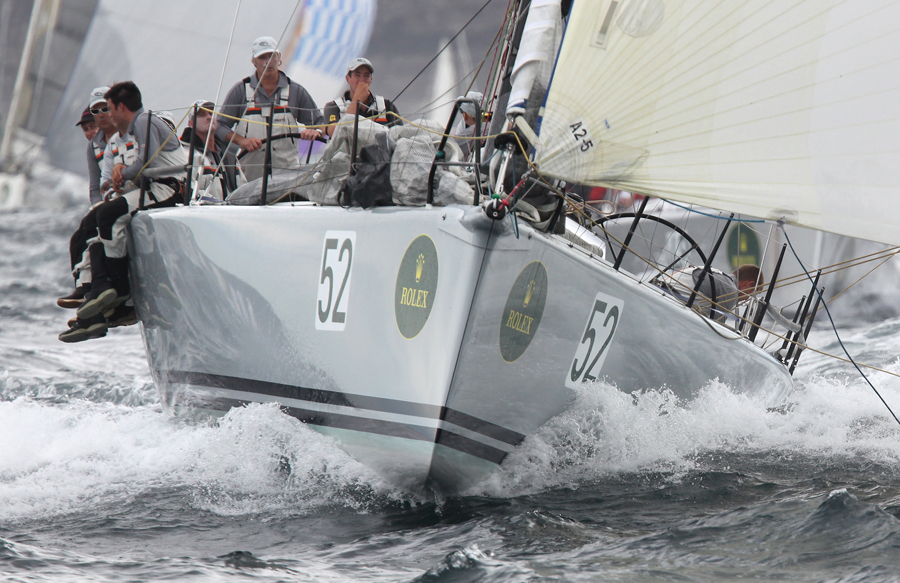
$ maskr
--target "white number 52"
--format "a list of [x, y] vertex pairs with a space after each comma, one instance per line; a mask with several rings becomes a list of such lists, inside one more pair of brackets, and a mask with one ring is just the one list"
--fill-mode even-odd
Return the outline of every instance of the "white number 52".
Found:
[[623, 308], [623, 301], [602, 293], [598, 293], [595, 298], [580, 342], [566, 375], [566, 387], [577, 388], [581, 382], [598, 379], [620, 319]]

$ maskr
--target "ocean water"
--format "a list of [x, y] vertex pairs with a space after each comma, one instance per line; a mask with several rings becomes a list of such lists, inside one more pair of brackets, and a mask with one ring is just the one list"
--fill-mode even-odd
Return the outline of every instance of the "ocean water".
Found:
[[[807, 351], [796, 373], [797, 387], [785, 406], [773, 411], [734, 388], [711, 382], [693, 402], [680, 402], [659, 386], [628, 396], [605, 384], [584, 385], [569, 410], [526, 441], [489, 481], [458, 497], [420, 501], [392, 488], [325, 438], [269, 405], [233, 410], [217, 424], [173, 418], [163, 411], [147, 368], [138, 327], [114, 330], [104, 339], [68, 346], [55, 339], [71, 314], [55, 306], [55, 298], [69, 290], [67, 244], [81, 210], [70, 208], [0, 212], [0, 581], [375, 581], [412, 582], [651, 581], [898, 581], [900, 572], [900, 427], [859, 374], [847, 363]], [[845, 345], [859, 361], [880, 368], [866, 373], [893, 410], [900, 412], [900, 320], [854, 323], [840, 330]], [[841, 353], [832, 331], [815, 330], [811, 345], [829, 354]]]

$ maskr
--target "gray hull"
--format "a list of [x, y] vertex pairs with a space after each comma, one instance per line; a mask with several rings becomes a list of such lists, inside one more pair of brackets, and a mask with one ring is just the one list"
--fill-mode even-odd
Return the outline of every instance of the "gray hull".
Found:
[[508, 221], [492, 224], [475, 208], [383, 208], [371, 210], [279, 205], [268, 207], [191, 207], [139, 213], [132, 222], [133, 288], [152, 372], [168, 407], [219, 413], [248, 402], [276, 402], [287, 412], [337, 440], [345, 450], [406, 490], [452, 493], [481, 482], [525, 438], [567, 407], [574, 387], [585, 380], [604, 379], [626, 392], [665, 386], [686, 400], [715, 378], [740, 390], [780, 404], [793, 385], [784, 367], [759, 348], [697, 315], [658, 289], [644, 284], [560, 237], [537, 232], [521, 222], [518, 237]]

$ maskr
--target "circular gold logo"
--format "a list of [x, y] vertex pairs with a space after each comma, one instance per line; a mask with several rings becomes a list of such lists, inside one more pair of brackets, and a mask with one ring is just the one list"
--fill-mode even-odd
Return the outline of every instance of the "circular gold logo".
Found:
[[499, 340], [501, 355], [506, 362], [514, 362], [526, 351], [538, 329], [545, 305], [548, 289], [548, 278], [546, 269], [540, 261], [534, 261], [526, 266], [520, 273], [512, 287], [502, 314]]
[[395, 290], [395, 313], [398, 329], [405, 338], [411, 339], [418, 335], [424, 327], [432, 309], [438, 282], [438, 258], [435, 246], [431, 238], [426, 235], [421, 235], [412, 241], [405, 253], [399, 268]]

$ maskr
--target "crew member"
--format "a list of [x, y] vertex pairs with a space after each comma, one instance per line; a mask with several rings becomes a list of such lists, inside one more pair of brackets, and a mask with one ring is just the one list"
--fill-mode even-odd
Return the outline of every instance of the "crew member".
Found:
[[[108, 327], [104, 313], [122, 304], [130, 298], [127, 280], [127, 227], [133, 214], [138, 210], [141, 203], [141, 192], [133, 183], [146, 162], [148, 167], [183, 166], [188, 162], [186, 154], [170, 126], [157, 116], [144, 111], [140, 91], [132, 81], [114, 84], [105, 95], [112, 119], [122, 136], [133, 136], [136, 142], [135, 159], [130, 165], [121, 160], [113, 167], [111, 181], [114, 189], [119, 196], [99, 205], [96, 213], [98, 236], [88, 241], [92, 276], [91, 288], [77, 312], [77, 319], [70, 329], [60, 335], [61, 341], [74, 342], [104, 336]], [[145, 194], [144, 209], [172, 206], [181, 200], [181, 185], [178, 179], [184, 171], [174, 169], [170, 174], [154, 178]]]
[[[260, 37], [253, 42], [251, 63], [256, 67], [253, 74], [234, 85], [227, 95], [221, 109], [217, 136], [226, 143], [233, 142], [248, 153], [242, 158], [242, 167], [248, 181], [263, 177], [265, 154], [262, 141], [266, 136], [270, 108], [274, 105], [274, 120], [271, 135], [296, 133], [298, 124], [308, 126], [299, 133], [303, 140], [313, 140], [324, 136], [323, 130], [309, 126], [323, 125], [323, 119], [313, 99], [303, 87], [289, 79], [279, 68], [282, 62], [275, 39], [271, 37]], [[298, 144], [295, 138], [284, 138], [272, 141], [271, 169], [273, 173], [299, 169]]]
[[199, 100], [194, 104], [198, 107], [195, 124], [193, 114], [188, 119], [188, 127], [182, 133], [181, 140], [188, 148], [192, 143], [194, 150], [193, 168], [191, 179], [193, 200], [200, 201], [211, 199], [222, 201], [239, 186], [245, 183], [246, 179], [234, 154], [228, 150], [227, 145], [216, 134], [218, 118], [214, 111], [215, 106], [211, 101]]
[[94, 119], [94, 117], [90, 111], [90, 107], [86, 107], [82, 113], [80, 121], [76, 123], [76, 127], [80, 127], [89, 143], [98, 132], [98, 126]]
[[360, 116], [373, 119], [377, 123], [388, 126], [401, 125], [402, 121], [399, 117], [399, 112], [391, 101], [381, 96], [372, 94], [370, 89], [373, 78], [374, 68], [369, 60], [360, 57], [352, 60], [347, 68], [346, 80], [349, 86], [343, 97], [329, 103], [325, 106], [324, 113], [328, 125], [326, 130], [329, 136], [333, 135], [337, 123], [343, 114], [354, 114], [359, 113]]
[[733, 313], [739, 303], [746, 301], [765, 284], [760, 268], [752, 264], [745, 264], [736, 269], [731, 275], [711, 267], [701, 282], [700, 277], [703, 270], [699, 267], [692, 266], [669, 275], [660, 276], [653, 280], [686, 300], [696, 288], [697, 298], [694, 304], [700, 312], [716, 320], [723, 321], [729, 313]]
[[[462, 115], [462, 120], [458, 121], [451, 135], [465, 138], [469, 138], [474, 137], [476, 120], [475, 117], [476, 112], [474, 104], [468, 101], [460, 104], [459, 111]], [[463, 157], [467, 158], [472, 148], [473, 140], [468, 139], [456, 140], [463, 153]], [[483, 94], [476, 91], [469, 91], [465, 97], [470, 99], [474, 99], [481, 107], [483, 100]]]

